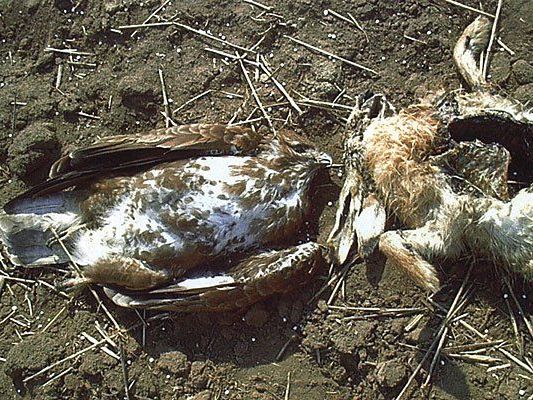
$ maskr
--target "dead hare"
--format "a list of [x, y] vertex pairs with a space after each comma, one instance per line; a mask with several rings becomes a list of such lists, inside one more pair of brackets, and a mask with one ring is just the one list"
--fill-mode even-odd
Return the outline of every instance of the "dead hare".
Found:
[[[492, 260], [496, 264], [521, 274], [528, 280], [533, 280], [533, 193], [531, 164], [533, 149], [533, 113], [517, 102], [491, 93], [492, 88], [485, 79], [479, 64], [490, 37], [491, 23], [481, 16], [466, 28], [454, 48], [454, 62], [469, 89], [430, 95], [419, 103], [397, 113], [382, 95], [368, 95], [360, 101], [361, 106], [354, 120], [357, 126], [346, 135], [344, 160], [347, 175], [339, 200], [336, 222], [329, 239], [340, 263], [352, 262], [356, 257], [366, 258], [377, 245], [393, 266], [401, 268], [418, 284], [435, 292], [441, 287], [434, 263], [441, 260], [455, 260], [467, 254]], [[386, 223], [390, 216], [396, 217], [407, 229], [386, 231]]]

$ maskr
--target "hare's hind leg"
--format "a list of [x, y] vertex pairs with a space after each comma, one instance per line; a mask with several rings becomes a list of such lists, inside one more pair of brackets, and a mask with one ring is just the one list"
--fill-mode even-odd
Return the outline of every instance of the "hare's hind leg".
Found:
[[408, 230], [389, 231], [380, 236], [379, 249], [384, 253], [393, 265], [401, 268], [419, 285], [434, 292], [438, 291], [440, 287], [440, 282], [435, 268], [432, 264], [433, 260], [438, 259], [455, 258], [459, 256], [463, 250], [462, 237], [463, 230], [451, 225], [446, 225], [437, 221], [430, 221], [418, 229]]

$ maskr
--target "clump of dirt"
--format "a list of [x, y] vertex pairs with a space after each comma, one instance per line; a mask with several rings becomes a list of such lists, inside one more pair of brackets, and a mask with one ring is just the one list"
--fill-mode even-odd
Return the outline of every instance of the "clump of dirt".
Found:
[[18, 178], [29, 184], [35, 184], [44, 180], [51, 165], [60, 155], [60, 145], [52, 130], [53, 126], [43, 123], [35, 123], [27, 127], [14, 137], [14, 142], [8, 147], [8, 164], [12, 173]]
[[[300, 104], [302, 114], [291, 108], [264, 71], [254, 68], [255, 55], [248, 54], [246, 68], [276, 128], [291, 128], [305, 135], [340, 162], [345, 124], [358, 95], [367, 91], [382, 92], [398, 107], [408, 105], [426, 91], [459, 87], [450, 54], [457, 37], [476, 14], [440, 1], [329, 0], [261, 1], [267, 8], [236, 0], [181, 2], [150, 0], [74, 1], [0, 0], [0, 205], [46, 177], [48, 166], [63, 152], [105, 136], [137, 132], [165, 126], [163, 96], [158, 70], [164, 75], [173, 120], [177, 123], [240, 121], [250, 120], [265, 127], [235, 57], [235, 50], [219, 40], [254, 49], [265, 57], [274, 76]], [[309, 285], [237, 313], [192, 315], [140, 313], [105, 304], [124, 331], [119, 332], [87, 290], [75, 297], [54, 287], [67, 277], [67, 266], [15, 271], [0, 267], [0, 397], [34, 399], [82, 398], [125, 398], [126, 386], [131, 399], [280, 399], [289, 387], [290, 399], [393, 398], [398, 395], [434, 340], [444, 312], [427, 300], [427, 296], [399, 273], [381, 265], [358, 265], [347, 271], [345, 282], [329, 302], [334, 285], [322, 290], [329, 277], [319, 276]], [[533, 358], [531, 341], [514, 301], [500, 279], [487, 278], [482, 265], [475, 277], [468, 301], [447, 335], [444, 355], [436, 365], [430, 387], [419, 390], [431, 366], [426, 362], [405, 397], [418, 398], [457, 399], [526, 399], [533, 394], [527, 372], [492, 345], [484, 348], [481, 342], [502, 340], [506, 350], [526, 363]], [[504, 3], [500, 35], [509, 52], [495, 42], [491, 75], [501, 91], [524, 102], [533, 100], [531, 1], [511, 0]], [[329, 184], [317, 189], [316, 203], [327, 204], [317, 223], [321, 240], [326, 238], [334, 219], [337, 188]], [[465, 272], [465, 265], [441, 267], [451, 276], [447, 286], [433, 301], [448, 308]], [[375, 70], [377, 75], [313, 52], [285, 37], [293, 37]], [[527, 316], [532, 312], [530, 288], [517, 281], [514, 293]], [[144, 28], [118, 28], [147, 21], [154, 24], [173, 20], [194, 28], [197, 32], [166, 24]], [[382, 314], [375, 309], [417, 308], [424, 311], [411, 314], [401, 311]], [[329, 9], [355, 20], [362, 26], [337, 18]], [[483, 2], [486, 11], [495, 12], [496, 0]], [[510, 320], [509, 306], [516, 317], [518, 337]], [[65, 358], [90, 347], [94, 340], [102, 343], [72, 358]], [[53, 363], [59, 364], [33, 378], [25, 380]], [[363, 312], [331, 305], [365, 307]], [[216, 55], [205, 48], [227, 52], [227, 56]], [[478, 8], [478, 1], [464, 0], [467, 5]], [[341, 171], [333, 179], [338, 184], [342, 179]], [[197, 33], [206, 32], [218, 41]]]

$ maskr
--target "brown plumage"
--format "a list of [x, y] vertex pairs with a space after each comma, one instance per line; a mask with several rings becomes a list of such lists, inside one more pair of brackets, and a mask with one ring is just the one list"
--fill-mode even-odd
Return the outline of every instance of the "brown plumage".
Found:
[[[196, 124], [163, 129], [141, 134], [106, 138], [91, 146], [75, 150], [57, 161], [51, 169], [50, 179], [8, 203], [0, 217], [0, 236], [13, 263], [19, 265], [38, 265], [68, 261], [69, 255], [81, 266], [82, 275], [71, 283], [94, 283], [103, 286], [113, 300], [124, 306], [190, 310], [213, 310], [237, 308], [274, 293], [287, 290], [311, 275], [327, 258], [327, 248], [312, 242], [298, 244], [297, 237], [310, 206], [309, 191], [316, 172], [330, 164], [332, 160], [302, 137], [292, 132], [281, 132], [275, 137], [263, 138], [249, 128], [213, 124]], [[70, 254], [65, 254], [55, 237], [56, 231]]]

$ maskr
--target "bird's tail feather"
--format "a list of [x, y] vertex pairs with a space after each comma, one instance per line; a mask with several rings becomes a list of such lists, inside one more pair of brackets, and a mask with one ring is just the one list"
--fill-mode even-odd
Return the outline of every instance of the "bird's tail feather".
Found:
[[79, 215], [80, 213], [77, 195], [72, 192], [64, 192], [33, 199], [22, 199], [6, 207], [4, 211], [0, 210], [0, 249], [14, 265], [27, 266], [34, 266], [67, 262], [68, 258], [56, 237], [75, 230], [80, 221]]

